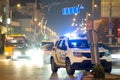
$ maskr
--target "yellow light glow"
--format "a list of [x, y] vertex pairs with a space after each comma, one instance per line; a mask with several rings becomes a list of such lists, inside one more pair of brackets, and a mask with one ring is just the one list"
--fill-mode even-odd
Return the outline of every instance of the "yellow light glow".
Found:
[[17, 4], [17, 7], [21, 7], [21, 4]]

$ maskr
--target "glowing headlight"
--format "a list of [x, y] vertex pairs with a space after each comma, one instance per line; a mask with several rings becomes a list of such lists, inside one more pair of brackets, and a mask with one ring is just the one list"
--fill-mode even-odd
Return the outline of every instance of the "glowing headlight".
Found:
[[21, 52], [19, 51], [14, 51], [14, 55], [21, 55]]
[[76, 57], [82, 57], [82, 53], [78, 52], [73, 52], [73, 55]]
[[114, 58], [119, 58], [120, 60], [120, 54], [111, 54], [111, 57]]
[[9, 55], [9, 52], [5, 52], [5, 55]]
[[31, 56], [33, 55], [34, 51], [32, 50], [27, 50], [26, 53], [26, 55]]

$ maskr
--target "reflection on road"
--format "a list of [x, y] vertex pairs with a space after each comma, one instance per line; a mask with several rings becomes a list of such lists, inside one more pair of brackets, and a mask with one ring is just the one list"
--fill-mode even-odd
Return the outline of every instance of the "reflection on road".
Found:
[[[23, 59], [21, 59], [17, 61], [11, 61], [13, 60], [3, 58], [3, 60], [0, 56], [0, 70], [1, 74], [0, 72], [1, 77], [0, 79], [5, 80], [74, 80], [78, 79], [79, 75], [82, 73], [83, 73], [85, 72], [81, 70], [74, 72], [76, 73], [72, 76], [67, 75], [66, 70], [65, 68], [60, 68], [57, 73], [52, 73], [50, 64], [47, 64], [43, 63], [42, 67], [39, 62], [38, 60], [38, 64], [33, 62], [29, 60]], [[119, 74], [120, 76], [120, 65], [116, 65], [118, 66], [113, 66], [112, 73], [115, 74]], [[10, 78], [7, 78], [8, 77]]]

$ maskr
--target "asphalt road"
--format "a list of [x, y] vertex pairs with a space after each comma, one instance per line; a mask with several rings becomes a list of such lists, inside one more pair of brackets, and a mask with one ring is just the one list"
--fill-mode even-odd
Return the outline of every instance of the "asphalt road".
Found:
[[[60, 68], [57, 73], [52, 73], [51, 70], [50, 64], [46, 64], [39, 62], [42, 60], [39, 60], [36, 62], [31, 61], [22, 59], [22, 60], [17, 61], [13, 61], [9, 59], [10, 60], [6, 60], [4, 56], [0, 56], [0, 80], [76, 80], [78, 78], [79, 74], [85, 72], [83, 71], [76, 71], [74, 75], [72, 76], [68, 76], [65, 69], [64, 68]], [[112, 74], [116, 74], [120, 75], [120, 65], [115, 65], [117, 66], [113, 66], [112, 73]]]

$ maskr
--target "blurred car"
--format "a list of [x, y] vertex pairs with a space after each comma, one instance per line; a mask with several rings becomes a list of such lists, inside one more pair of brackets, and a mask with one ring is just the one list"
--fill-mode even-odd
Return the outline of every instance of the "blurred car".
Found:
[[31, 60], [33, 55], [33, 52], [31, 48], [27, 46], [23, 45], [16, 45], [16, 46], [13, 51], [13, 55], [11, 57], [12, 60], [24, 59], [28, 59]]
[[120, 51], [115, 51], [111, 53], [111, 54], [113, 65], [120, 65]]
[[48, 40], [42, 40], [41, 43], [41, 51], [42, 49], [44, 53], [43, 58], [44, 56], [44, 63], [50, 63], [49, 59], [50, 61], [51, 51], [54, 45], [54, 41]]
[[41, 47], [41, 48], [44, 52], [46, 54], [51, 54], [51, 49], [52, 51], [53, 44], [46, 44]]

